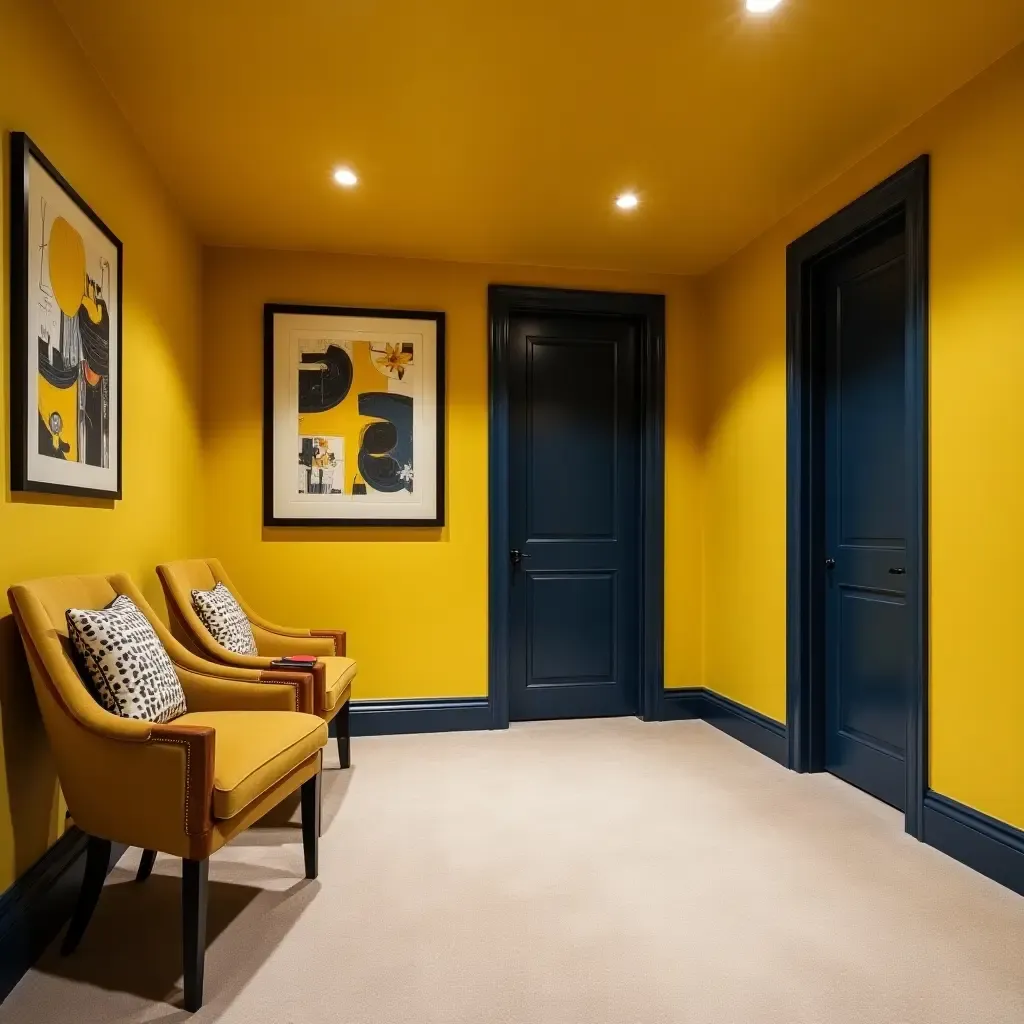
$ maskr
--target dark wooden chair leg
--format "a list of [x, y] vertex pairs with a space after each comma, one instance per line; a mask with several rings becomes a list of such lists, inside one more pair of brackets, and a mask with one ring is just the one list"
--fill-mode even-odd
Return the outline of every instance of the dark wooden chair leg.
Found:
[[337, 735], [337, 743], [341, 769], [350, 768], [350, 702], [347, 701], [335, 718]]
[[318, 770], [317, 774], [301, 785], [301, 810], [303, 845], [306, 878], [315, 879], [318, 874], [318, 841], [320, 833], [321, 781], [321, 774]]
[[203, 998], [207, 920], [209, 859], [197, 860], [183, 859], [182, 882], [182, 901], [184, 1004], [187, 1011], [194, 1012], [202, 1008]]
[[111, 841], [90, 836], [88, 840], [85, 870], [78, 900], [60, 950], [62, 955], [69, 955], [76, 949], [88, 925], [97, 904], [108, 871], [111, 852]]
[[152, 872], [156, 857], [156, 850], [144, 849], [141, 858], [136, 877], [136, 881], [140, 883], [146, 881]]

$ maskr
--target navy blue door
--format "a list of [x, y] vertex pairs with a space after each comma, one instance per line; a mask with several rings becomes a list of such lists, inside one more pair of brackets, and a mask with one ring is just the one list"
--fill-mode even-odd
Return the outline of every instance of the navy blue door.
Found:
[[513, 318], [510, 327], [510, 534], [512, 546], [509, 699], [510, 720], [520, 720], [636, 714], [638, 704], [639, 619], [638, 610], [640, 507], [637, 341], [634, 327], [625, 321], [559, 316]]
[[833, 260], [823, 273], [821, 298], [826, 345], [824, 422], [825, 438], [825, 627], [826, 719], [825, 758], [827, 770], [899, 809], [905, 809], [911, 623], [907, 607], [907, 453], [905, 388], [906, 270], [902, 222], [875, 234]]

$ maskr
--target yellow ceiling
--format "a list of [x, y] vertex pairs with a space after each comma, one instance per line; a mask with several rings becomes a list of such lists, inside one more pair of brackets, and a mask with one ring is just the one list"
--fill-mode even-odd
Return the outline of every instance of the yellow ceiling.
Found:
[[[1024, 39], [1024, 2], [1013, 0], [789, 0], [770, 18], [750, 18], [739, 0], [108, 0], [55, 0], [183, 210], [207, 243], [471, 260], [681, 272], [700, 272], [723, 260], [845, 167]], [[362, 177], [358, 188], [345, 192], [331, 183], [330, 170], [349, 163]], [[629, 216], [614, 210], [613, 196], [628, 186], [639, 191], [643, 205]]]

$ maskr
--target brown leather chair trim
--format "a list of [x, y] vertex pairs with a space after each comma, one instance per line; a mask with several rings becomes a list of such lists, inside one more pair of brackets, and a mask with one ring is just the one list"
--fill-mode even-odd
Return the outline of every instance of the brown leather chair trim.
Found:
[[310, 637], [326, 637], [334, 640], [335, 656], [346, 656], [346, 632], [334, 630], [310, 630]]
[[314, 675], [307, 673], [292, 673], [276, 670], [274, 671], [260, 671], [259, 676], [259, 683], [286, 685], [293, 687], [295, 694], [295, 710], [299, 712], [314, 713], [314, 690], [315, 684]]
[[314, 700], [316, 714], [322, 714], [326, 709], [327, 694], [326, 665], [321, 661], [317, 661], [313, 667], [313, 675], [315, 683]]
[[172, 723], [154, 724], [150, 736], [150, 742], [177, 744], [185, 749], [185, 773], [184, 830], [190, 840], [199, 839], [211, 830], [213, 825], [212, 804], [214, 775], [215, 730], [208, 726], [176, 725]]
[[[284, 669], [262, 670], [260, 674], [261, 681], [268, 681], [271, 674], [283, 681], [288, 677], [302, 678], [309, 681], [310, 689], [311, 713], [322, 716], [326, 707], [326, 665], [320, 661], [316, 661], [311, 667], [311, 673], [293, 672]], [[265, 675], [268, 679], [264, 680]]]

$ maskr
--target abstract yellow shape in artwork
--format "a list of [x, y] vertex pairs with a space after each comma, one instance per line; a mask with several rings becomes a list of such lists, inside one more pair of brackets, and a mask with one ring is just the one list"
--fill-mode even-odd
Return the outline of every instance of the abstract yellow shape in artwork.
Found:
[[76, 317], [86, 290], [86, 259], [83, 238], [64, 217], [56, 217], [51, 225], [48, 248], [48, 266], [51, 288], [60, 309], [68, 317]]
[[[62, 389], [50, 384], [40, 373], [37, 377], [38, 383], [38, 406], [40, 416], [51, 432], [55, 454], [62, 443], [70, 448], [64, 452], [64, 458], [69, 461], [78, 461], [77, 436], [77, 405], [78, 385]], [[58, 430], [54, 432], [54, 425], [58, 425]]]

